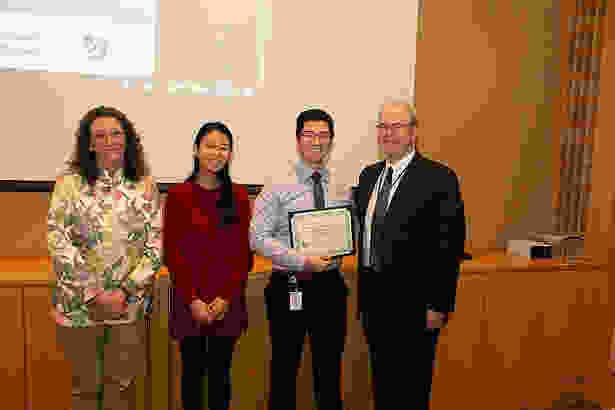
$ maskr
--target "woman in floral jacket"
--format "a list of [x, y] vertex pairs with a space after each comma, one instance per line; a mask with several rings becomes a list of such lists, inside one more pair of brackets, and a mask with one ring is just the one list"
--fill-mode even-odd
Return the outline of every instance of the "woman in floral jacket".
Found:
[[73, 364], [73, 410], [97, 409], [97, 400], [103, 399], [105, 409], [133, 409], [135, 404], [135, 377], [143, 375], [146, 359], [143, 349], [144, 325], [143, 316], [151, 304], [151, 289], [155, 274], [160, 268], [160, 225], [159, 194], [146, 166], [140, 141], [133, 124], [119, 111], [110, 107], [99, 107], [88, 112], [83, 118], [76, 133], [76, 147], [71, 159], [60, 173], [55, 185], [48, 214], [48, 247], [57, 279], [52, 312], [57, 324], [57, 336], [66, 357]]

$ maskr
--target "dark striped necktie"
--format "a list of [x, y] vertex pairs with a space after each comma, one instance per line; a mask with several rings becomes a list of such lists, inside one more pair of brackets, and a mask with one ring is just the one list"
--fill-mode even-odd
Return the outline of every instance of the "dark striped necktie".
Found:
[[379, 191], [374, 213], [372, 217], [370, 245], [370, 265], [377, 270], [382, 270], [380, 255], [378, 253], [377, 245], [381, 242], [384, 222], [389, 197], [392, 185], [392, 168], [388, 167], [386, 175]]
[[313, 187], [314, 201], [314, 205], [316, 209], [321, 209], [325, 208], [324, 193], [323, 188], [321, 183], [322, 175], [318, 172], [314, 172], [311, 177], [314, 183]]

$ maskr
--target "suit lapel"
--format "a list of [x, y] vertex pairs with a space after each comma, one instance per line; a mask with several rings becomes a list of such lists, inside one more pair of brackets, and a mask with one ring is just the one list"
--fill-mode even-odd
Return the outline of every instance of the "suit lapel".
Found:
[[[420, 152], [415, 152], [414, 156], [412, 160], [408, 165], [406, 170], [399, 183], [392, 197], [385, 217], [390, 215], [394, 209], [397, 204], [400, 203], [400, 199], [404, 192], [410, 189], [413, 184], [413, 180], [416, 180], [417, 171], [420, 167], [423, 157], [418, 153]], [[404, 203], [406, 207], [410, 206], [408, 202]]]
[[369, 201], [372, 194], [372, 191], [376, 188], [376, 184], [379, 176], [384, 168], [385, 164], [385, 161], [379, 161], [367, 177], [367, 181], [364, 189], [361, 193], [362, 197], [361, 200], [362, 206], [361, 213], [361, 217], [364, 218], [365, 217], [365, 213], [368, 207]]

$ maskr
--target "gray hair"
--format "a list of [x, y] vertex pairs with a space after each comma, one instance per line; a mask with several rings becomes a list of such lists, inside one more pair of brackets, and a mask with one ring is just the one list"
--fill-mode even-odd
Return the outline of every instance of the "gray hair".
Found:
[[406, 99], [386, 99], [380, 106], [378, 116], [378, 120], [382, 119], [382, 114], [384, 110], [384, 105], [396, 105], [403, 106], [407, 107], [409, 115], [409, 119], [408, 119], [411, 124], [416, 122], [416, 110], [413, 104], [412, 104]]

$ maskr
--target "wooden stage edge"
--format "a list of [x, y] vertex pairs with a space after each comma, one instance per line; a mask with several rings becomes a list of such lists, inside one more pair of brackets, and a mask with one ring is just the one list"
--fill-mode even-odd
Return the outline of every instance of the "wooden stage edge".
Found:
[[[569, 270], [580, 271], [590, 271], [604, 269], [601, 265], [593, 264], [589, 258], [582, 258], [574, 263], [567, 263], [560, 259], [538, 260], [530, 260], [524, 257], [506, 255], [504, 250], [488, 250], [483, 252], [477, 251], [473, 252], [474, 259], [465, 261], [461, 265], [461, 276], [494, 274], [498, 272], [525, 271], [565, 271]], [[0, 257], [0, 286], [31, 285], [48, 285], [50, 281], [56, 281], [51, 269], [50, 257], [46, 256], [39, 257]], [[256, 256], [253, 270], [249, 274], [249, 279], [264, 279], [272, 269], [271, 261], [261, 256]], [[342, 269], [345, 272], [356, 271], [356, 256], [344, 257]], [[168, 276], [168, 270], [164, 266], [159, 273], [159, 276]]]

